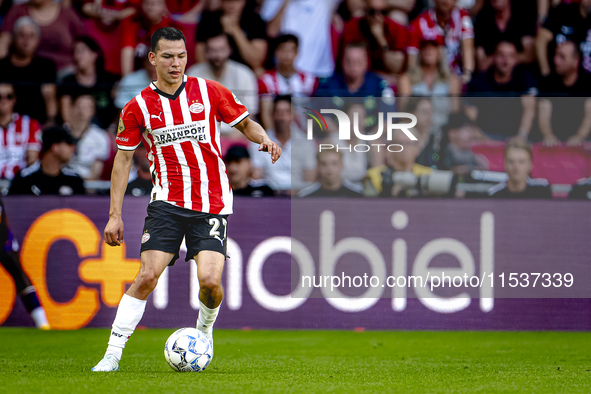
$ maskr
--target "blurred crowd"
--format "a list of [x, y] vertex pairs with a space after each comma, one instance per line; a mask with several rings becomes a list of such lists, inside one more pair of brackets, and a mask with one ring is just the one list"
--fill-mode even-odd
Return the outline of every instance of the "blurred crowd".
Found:
[[[284, 151], [282, 159], [275, 165], [235, 129], [222, 126], [225, 159], [234, 194], [250, 196], [355, 197], [425, 197], [430, 196], [524, 198], [549, 198], [558, 196], [591, 199], [591, 157], [588, 141], [591, 127], [591, 15], [591, 0], [87, 0], [2, 0], [0, 7], [0, 172], [7, 194], [60, 194], [109, 193], [91, 181], [108, 181], [116, 149], [115, 138], [118, 115], [125, 104], [157, 77], [147, 59], [151, 34], [160, 27], [173, 26], [184, 32], [189, 53], [186, 74], [216, 80], [232, 90]], [[379, 112], [409, 112], [417, 117], [413, 140], [397, 132], [389, 143], [405, 148], [400, 152], [379, 151], [360, 154], [344, 148], [331, 121], [324, 130], [314, 129], [313, 139], [307, 138], [306, 118], [293, 103], [318, 103], [317, 98], [357, 118], [362, 134], [374, 134], [379, 125]], [[137, 196], [148, 195], [151, 188], [150, 171], [144, 148], [138, 148], [127, 193]], [[533, 169], [564, 167], [569, 176], [552, 173], [551, 179], [533, 177]], [[319, 152], [320, 143], [333, 147]]]

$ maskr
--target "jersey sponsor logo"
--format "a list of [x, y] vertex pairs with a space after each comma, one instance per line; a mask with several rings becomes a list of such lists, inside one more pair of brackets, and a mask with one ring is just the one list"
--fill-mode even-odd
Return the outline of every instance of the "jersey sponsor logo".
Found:
[[204, 105], [200, 103], [194, 103], [190, 105], [189, 109], [192, 113], [196, 114], [200, 113], [204, 111]]
[[159, 119], [157, 120], [162, 121], [161, 119], [162, 111], [159, 111], [161, 112], [157, 115], [155, 115], [151, 114], [150, 117], [152, 119]]
[[150, 234], [148, 233], [144, 233], [142, 236], [141, 243], [143, 244], [147, 242], [150, 238]]
[[167, 128], [161, 128], [151, 131], [156, 145], [161, 145], [169, 143], [191, 139], [196, 140], [201, 143], [209, 143], [209, 128], [205, 126], [206, 122], [193, 122], [195, 123], [185, 124]]
[[122, 119], [120, 117], [118, 125], [118, 134], [122, 133], [125, 129], [125, 126]]

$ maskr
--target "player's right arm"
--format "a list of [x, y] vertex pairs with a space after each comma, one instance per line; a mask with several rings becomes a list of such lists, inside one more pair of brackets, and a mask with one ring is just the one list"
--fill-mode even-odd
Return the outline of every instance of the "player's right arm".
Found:
[[123, 199], [129, 179], [129, 175], [133, 161], [133, 155], [136, 148], [141, 142], [141, 133], [144, 126], [138, 119], [142, 119], [142, 116], [137, 116], [139, 109], [136, 100], [132, 99], [122, 110], [119, 122], [117, 138], [116, 139], [118, 151], [115, 157], [111, 177], [111, 199], [109, 215], [109, 220], [104, 232], [105, 236], [105, 242], [111, 246], [119, 246], [123, 240], [124, 225], [122, 219], [122, 209]]
[[111, 246], [119, 246], [123, 240], [124, 225], [122, 219], [122, 207], [124, 194], [126, 190], [129, 179], [129, 175], [133, 160], [134, 151], [118, 150], [114, 160], [113, 168], [111, 178], [111, 189], [110, 191], [111, 199], [109, 215], [109, 220], [105, 229], [105, 242]]

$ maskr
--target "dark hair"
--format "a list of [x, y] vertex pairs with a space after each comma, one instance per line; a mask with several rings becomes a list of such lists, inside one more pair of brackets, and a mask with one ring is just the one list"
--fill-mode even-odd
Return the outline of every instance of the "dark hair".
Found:
[[88, 46], [91, 51], [96, 52], [102, 54], [102, 50], [95, 40], [88, 36], [80, 36], [75, 39], [75, 43], [77, 42], [81, 42]]
[[224, 162], [229, 163], [235, 161], [239, 161], [243, 159], [250, 159], [250, 155], [247, 148], [243, 145], [239, 144], [233, 144], [227, 151], [224, 157]]
[[79, 91], [72, 95], [71, 100], [72, 104], [74, 104], [80, 99], [84, 97], [90, 97], [96, 105], [96, 100], [94, 96], [92, 95], [92, 91], [89, 89], [85, 89], [80, 91]]
[[296, 48], [299, 48], [299, 40], [296, 35], [290, 34], [284, 34], [277, 37], [275, 43], [276, 41], [276, 48], [277, 48], [281, 45], [288, 42], [292, 42], [296, 44]]
[[288, 102], [290, 105], [291, 106], [292, 95], [278, 95], [274, 98], [273, 105], [273, 109], [274, 111], [276, 107], [279, 102], [284, 101]]
[[517, 52], [517, 46], [515, 42], [505, 39], [501, 39], [495, 46], [495, 52], [496, 52], [501, 44], [508, 44], [513, 46], [516, 50]]
[[422, 49], [428, 46], [433, 46], [438, 47], [440, 46], [438, 42], [435, 40], [422, 40], [419, 45], [419, 49]]
[[177, 41], [182, 39], [186, 46], [186, 40], [184, 34], [179, 30], [173, 27], [165, 27], [159, 29], [152, 35], [151, 40], [151, 48], [152, 52], [156, 52], [158, 48], [159, 41], [163, 39], [170, 41]]
[[51, 127], [44, 129], [42, 133], [42, 148], [41, 152], [42, 154], [50, 150], [53, 145], [58, 143], [65, 142], [71, 145], [75, 145], [76, 143], [74, 139], [71, 135], [67, 129], [61, 126], [51, 126]]
[[442, 129], [442, 130], [446, 136], [449, 131], [456, 129], [459, 129], [466, 125], [473, 126], [474, 122], [467, 117], [463, 112], [459, 112], [450, 115], [448, 122]]
[[96, 67], [97, 75], [104, 71], [104, 54], [102, 49], [98, 43], [92, 38], [88, 36], [80, 36], [75, 39], [74, 44], [78, 43], [82, 43], [88, 47], [91, 51], [97, 54]]
[[352, 42], [345, 45], [344, 50], [351, 48], [364, 49], [368, 50], [368, 47], [366, 43], [362, 41], [358, 41], [356, 42]]
[[578, 58], [582, 57], [581, 56], [581, 51], [579, 45], [574, 41], [569, 39], [557, 44], [557, 47], [567, 44], [572, 44], [572, 46], [574, 50], [574, 56]]
[[207, 44], [210, 40], [221, 37], [225, 37], [227, 41], [229, 46], [231, 47], [230, 41], [230, 37], [225, 33], [221, 31], [220, 32], [216, 32], [216, 34], [213, 34], [206, 38], [205, 40], [205, 44]]

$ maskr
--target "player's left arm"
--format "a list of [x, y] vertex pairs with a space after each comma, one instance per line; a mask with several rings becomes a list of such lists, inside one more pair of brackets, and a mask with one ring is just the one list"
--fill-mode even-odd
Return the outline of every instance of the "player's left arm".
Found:
[[273, 164], [281, 157], [282, 150], [275, 142], [270, 139], [261, 125], [247, 117], [235, 126], [233, 126], [241, 132], [251, 141], [260, 145], [259, 147], [259, 151], [270, 152]]

